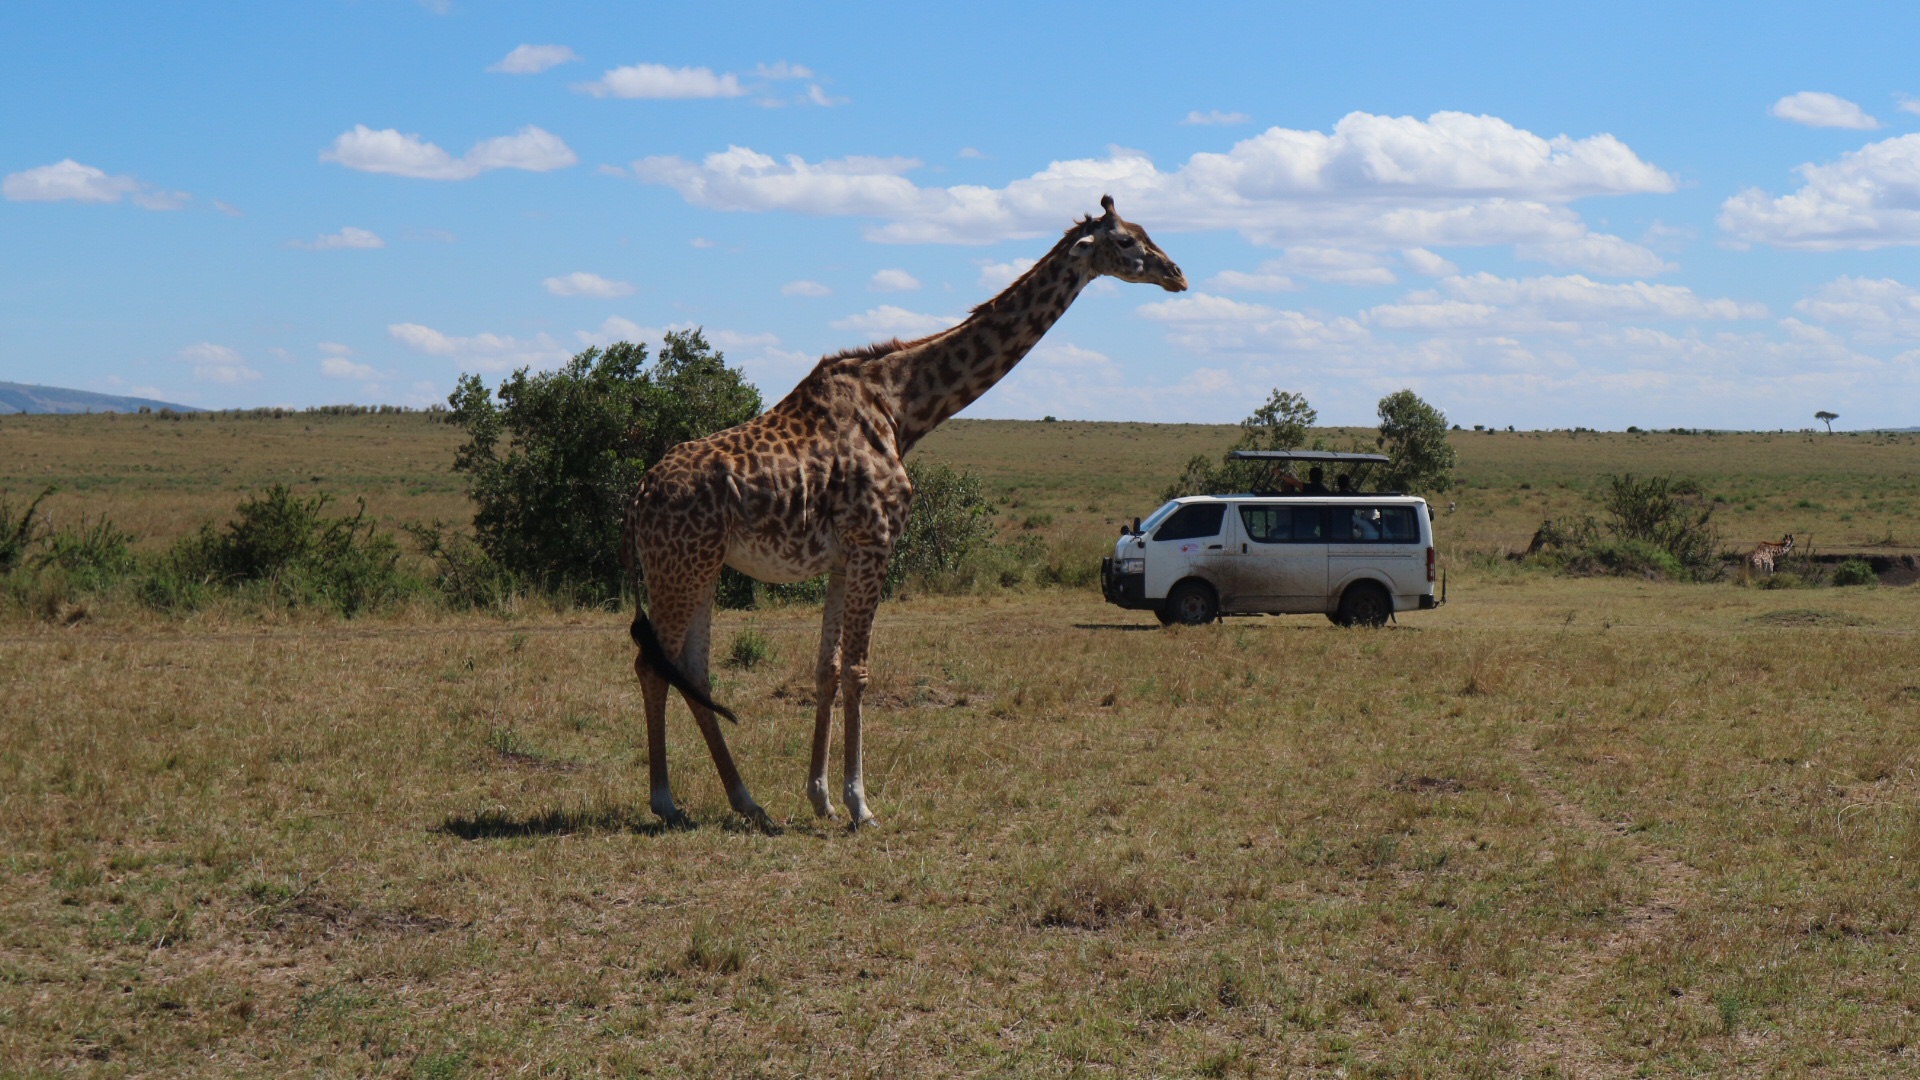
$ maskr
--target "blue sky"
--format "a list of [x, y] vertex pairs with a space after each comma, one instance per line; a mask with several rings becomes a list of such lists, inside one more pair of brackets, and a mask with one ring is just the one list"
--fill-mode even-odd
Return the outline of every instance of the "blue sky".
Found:
[[1188, 294], [1104, 282], [1087, 292], [1027, 360], [965, 416], [1234, 422], [1279, 388], [1307, 393], [1328, 423], [1369, 423], [1381, 395], [1409, 386], [1463, 425], [1802, 428], [1826, 408], [1846, 427], [1920, 425], [1920, 68], [1920, 9], [1909, 5], [1182, 4], [507, 4], [462, 0], [159, 5], [13, 2], [0, 7], [0, 253], [0, 378], [217, 406], [442, 401], [459, 373], [552, 367], [588, 345], [697, 325], [775, 401], [824, 353], [878, 338], [931, 332], [992, 295], [1106, 192], [1187, 270]]

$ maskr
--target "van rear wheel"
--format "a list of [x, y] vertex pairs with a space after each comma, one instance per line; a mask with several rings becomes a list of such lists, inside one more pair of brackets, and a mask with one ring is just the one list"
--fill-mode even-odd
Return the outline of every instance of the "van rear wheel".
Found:
[[1203, 582], [1189, 581], [1179, 584], [1170, 592], [1159, 614], [1163, 625], [1170, 625], [1175, 622], [1187, 625], [1203, 625], [1214, 621], [1218, 614], [1218, 604], [1212, 589]]
[[1384, 625], [1393, 612], [1391, 597], [1378, 584], [1370, 582], [1359, 582], [1349, 587], [1343, 595], [1333, 620], [1340, 625], [1350, 627], [1360, 626], [1377, 627]]

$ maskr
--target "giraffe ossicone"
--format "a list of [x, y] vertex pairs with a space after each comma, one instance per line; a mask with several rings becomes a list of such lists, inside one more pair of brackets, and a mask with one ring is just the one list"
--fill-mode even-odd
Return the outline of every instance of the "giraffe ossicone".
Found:
[[669, 689], [678, 689], [695, 717], [734, 810], [766, 829], [775, 827], [743, 782], [714, 715], [733, 715], [711, 699], [709, 664], [713, 598], [722, 567], [729, 566], [765, 582], [782, 583], [828, 574], [816, 673], [815, 725], [806, 791], [817, 815], [835, 817], [826, 780], [835, 697], [842, 705], [843, 797], [853, 828], [874, 823], [862, 777], [862, 705], [872, 624], [894, 545], [905, 528], [912, 492], [903, 458], [921, 438], [990, 389], [1024, 357], [1090, 282], [1101, 275], [1182, 292], [1188, 286], [1182, 271], [1139, 227], [1120, 218], [1110, 197], [1102, 197], [1102, 216], [1082, 218], [1020, 278], [951, 329], [911, 341], [890, 341], [827, 356], [779, 403], [749, 422], [672, 448], [640, 481], [625, 514], [621, 557], [646, 581], [648, 601], [631, 624], [645, 706], [652, 811], [670, 823], [684, 822], [667, 783], [665, 716]]

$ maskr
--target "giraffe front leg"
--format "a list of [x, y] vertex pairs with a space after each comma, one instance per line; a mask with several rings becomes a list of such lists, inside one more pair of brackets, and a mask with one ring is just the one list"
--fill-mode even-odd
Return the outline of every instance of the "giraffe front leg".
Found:
[[829, 578], [824, 606], [822, 629], [816, 666], [816, 715], [806, 792], [817, 816], [833, 821], [836, 815], [829, 796], [827, 762], [831, 738], [832, 713], [840, 675], [840, 642], [846, 583], [845, 571], [834, 569]]
[[867, 660], [872, 624], [885, 577], [890, 551], [862, 552], [850, 560], [841, 643], [842, 669], [841, 687], [844, 714], [843, 797], [851, 818], [850, 827], [855, 830], [880, 823], [868, 808], [864, 790], [862, 740], [862, 700], [869, 678]]

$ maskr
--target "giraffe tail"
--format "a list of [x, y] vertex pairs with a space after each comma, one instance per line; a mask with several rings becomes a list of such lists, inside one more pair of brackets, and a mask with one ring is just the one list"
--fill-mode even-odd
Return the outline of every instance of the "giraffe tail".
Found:
[[737, 717], [732, 710], [714, 701], [706, 691], [693, 682], [667, 654], [644, 610], [637, 610], [629, 634], [640, 650], [643, 662], [691, 700], [734, 723], [738, 723]]

